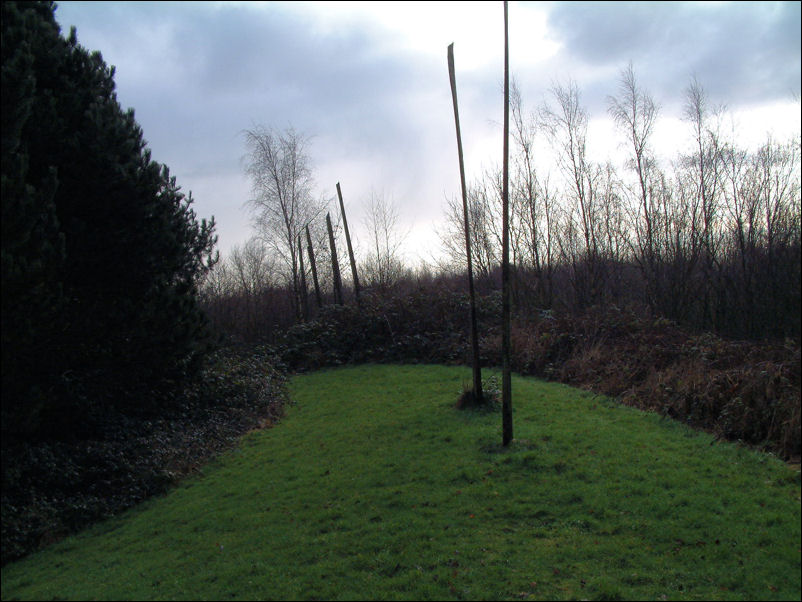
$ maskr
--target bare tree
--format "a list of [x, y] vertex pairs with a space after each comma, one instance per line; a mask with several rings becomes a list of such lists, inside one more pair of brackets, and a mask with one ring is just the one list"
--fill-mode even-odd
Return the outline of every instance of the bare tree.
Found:
[[693, 127], [694, 153], [687, 157], [687, 161], [694, 168], [696, 180], [696, 195], [700, 202], [702, 221], [701, 237], [705, 251], [714, 262], [717, 257], [719, 240], [717, 234], [720, 211], [720, 192], [722, 180], [723, 164], [722, 146], [717, 126], [713, 123], [719, 111], [710, 109], [707, 94], [698, 80], [694, 77], [685, 92], [686, 98], [684, 110], [684, 119]]
[[[466, 192], [467, 200], [467, 218], [470, 225], [469, 238], [472, 271], [478, 282], [489, 282], [494, 269], [499, 265], [501, 257], [501, 190], [499, 186], [501, 174], [487, 171], [481, 179], [469, 185]], [[444, 228], [439, 231], [439, 237], [452, 265], [465, 270], [467, 266], [465, 219], [465, 208], [461, 199], [453, 197], [446, 202], [446, 219]]]
[[262, 289], [272, 285], [272, 275], [274, 268], [268, 249], [262, 241], [256, 238], [251, 238], [242, 245], [234, 245], [226, 262], [238, 289], [253, 297]]
[[637, 81], [632, 63], [621, 71], [619, 83], [619, 95], [608, 97], [608, 111], [626, 137], [631, 153], [629, 164], [635, 176], [635, 185], [629, 188], [633, 217], [633, 228], [636, 241], [634, 255], [648, 286], [650, 306], [656, 307], [663, 294], [659, 287], [661, 283], [658, 272], [660, 260], [657, 233], [660, 210], [660, 182], [662, 178], [651, 150], [650, 143], [659, 110], [658, 106], [647, 92], [641, 89]]
[[203, 296], [213, 320], [218, 325], [244, 336], [257, 336], [266, 334], [268, 326], [263, 309], [265, 294], [274, 287], [275, 259], [261, 240], [252, 238], [241, 245], [235, 245], [228, 254], [208, 274], [202, 288]]
[[248, 152], [246, 156], [246, 173], [251, 177], [253, 198], [246, 202], [253, 214], [258, 236], [273, 250], [283, 263], [286, 277], [292, 289], [295, 301], [296, 316], [301, 316], [299, 261], [297, 239], [306, 225], [323, 211], [320, 203], [314, 200], [312, 195], [313, 181], [310, 160], [307, 149], [308, 138], [291, 128], [281, 131], [258, 127], [245, 132]]
[[703, 325], [721, 327], [724, 316], [724, 278], [722, 261], [723, 223], [722, 191], [725, 170], [724, 157], [725, 151], [719, 134], [717, 122], [722, 109], [711, 108], [706, 92], [695, 76], [685, 91], [684, 118], [692, 127], [694, 148], [691, 153], [683, 157], [683, 163], [691, 175], [687, 180], [691, 187], [690, 191], [697, 217], [693, 224], [693, 233], [698, 245], [698, 254], [703, 280], [709, 284], [703, 291]]
[[513, 80], [510, 91], [510, 108], [513, 124], [512, 134], [515, 147], [513, 181], [511, 187], [511, 219], [513, 255], [520, 266], [531, 269], [534, 274], [534, 285], [531, 289], [531, 296], [539, 306], [550, 307], [552, 302], [553, 276], [554, 263], [553, 252], [555, 217], [555, 199], [549, 187], [548, 179], [541, 181], [536, 170], [534, 149], [537, 126], [537, 121], [534, 115], [528, 117], [524, 115], [522, 98], [519, 88]]
[[790, 328], [783, 333], [783, 317], [792, 317], [798, 334], [800, 298], [800, 211], [800, 139], [791, 139], [787, 144], [773, 143], [770, 139], [758, 152], [758, 161], [764, 175], [765, 189], [763, 209], [766, 230], [767, 268], [765, 275], [770, 285], [771, 300], [767, 307], [771, 319], [769, 327], [773, 335], [788, 336]]
[[382, 194], [372, 192], [364, 223], [371, 239], [371, 249], [364, 262], [363, 273], [367, 278], [369, 286], [382, 290], [387, 290], [404, 274], [405, 268], [399, 254], [406, 235], [399, 232], [399, 216], [397, 206]]
[[574, 292], [574, 303], [580, 308], [599, 302], [604, 289], [604, 275], [600, 244], [601, 240], [600, 226], [603, 222], [600, 192], [604, 172], [599, 166], [591, 163], [587, 156], [586, 145], [588, 121], [588, 115], [580, 102], [580, 94], [575, 82], [569, 81], [568, 86], [556, 85], [551, 90], [557, 106], [546, 105], [541, 109], [540, 121], [556, 153], [556, 161], [567, 182], [566, 194], [570, 200], [568, 206], [563, 208], [560, 244], [564, 260], [571, 266], [571, 281]]
[[233, 277], [225, 259], [223, 257], [205, 276], [200, 288], [201, 298], [206, 302], [229, 296], [233, 293], [236, 287]]

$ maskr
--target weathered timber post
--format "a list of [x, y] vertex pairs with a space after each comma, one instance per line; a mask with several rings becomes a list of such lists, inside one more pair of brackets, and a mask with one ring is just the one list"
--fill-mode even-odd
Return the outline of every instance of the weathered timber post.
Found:
[[357, 305], [361, 305], [360, 294], [360, 288], [356, 264], [351, 241], [341, 190], [339, 181], [336, 186], [342, 216], [346, 239], [353, 279], [355, 295]]
[[333, 230], [329, 213], [327, 213], [326, 218], [328, 232], [330, 245], [332, 266], [335, 303], [342, 305], [343, 303], [343, 298], [342, 293], [340, 272]]
[[513, 432], [511, 394], [511, 368], [510, 364], [511, 328], [509, 241], [509, 61], [508, 38], [508, 2], [504, 0], [504, 113], [503, 136], [503, 182], [502, 195], [503, 209], [502, 240], [502, 360], [503, 367], [502, 384], [502, 414], [503, 446], [507, 446], [513, 439]]
[[300, 289], [301, 299], [302, 319], [307, 320], [309, 316], [308, 294], [303, 255], [303, 251], [300, 233], [297, 238], [298, 246], [299, 265], [300, 275]]
[[322, 299], [318, 279], [314, 251], [308, 225], [308, 223], [305, 228], [308, 248], [307, 246], [315, 292], [318, 308], [322, 308]]
[[470, 238], [470, 233], [463, 153], [458, 110], [453, 49], [453, 43], [448, 46], [448, 65], [455, 120], [460, 174], [463, 204], [465, 240], [469, 286], [473, 374], [473, 390], [475, 401], [481, 404], [484, 400], [482, 388], [477, 318]]

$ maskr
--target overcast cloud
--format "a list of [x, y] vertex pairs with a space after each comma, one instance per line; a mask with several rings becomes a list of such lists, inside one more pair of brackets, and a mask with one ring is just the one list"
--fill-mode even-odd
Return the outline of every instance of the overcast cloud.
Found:
[[557, 37], [564, 41], [566, 54], [577, 62], [593, 66], [620, 65], [632, 60], [644, 80], [652, 84], [652, 93], [661, 96], [674, 96], [677, 85], [686, 82], [689, 74], [697, 73], [711, 95], [736, 102], [762, 102], [782, 98], [799, 89], [800, 73], [800, 3], [735, 2], [731, 3], [657, 3], [622, 2], [611, 5], [597, 1], [555, 4], [549, 15], [549, 23]]
[[[59, 2], [56, 15], [65, 35], [74, 24], [81, 44], [91, 50], [100, 50], [108, 64], [115, 65], [119, 101], [124, 108], [133, 107], [156, 160], [167, 164], [185, 191], [192, 191], [200, 217], [216, 216], [222, 253], [252, 235], [244, 205], [251, 191], [240, 160], [245, 151], [242, 131], [255, 125], [283, 128], [291, 125], [312, 137], [310, 146], [320, 196], [333, 197], [337, 180], [341, 182], [351, 225], [359, 239], [363, 209], [373, 189], [395, 199], [406, 229], [412, 228], [406, 253], [411, 261], [436, 255], [437, 230], [446, 198], [460, 193], [446, 54], [447, 45], [454, 41], [461, 117], [469, 178], [501, 159], [501, 140], [503, 45], [503, 3], [265, 3], [153, 3]], [[511, 67], [530, 110], [546, 99], [553, 82], [576, 79], [591, 117], [606, 120], [606, 97], [616, 92], [618, 72], [631, 60], [638, 78], [660, 103], [664, 119], [678, 118], [684, 89], [693, 74], [702, 82], [714, 103], [725, 103], [732, 111], [746, 111], [748, 126], [761, 132], [772, 129], [783, 138], [799, 126], [800, 58], [800, 2], [667, 3], [514, 3], [510, 4]]]

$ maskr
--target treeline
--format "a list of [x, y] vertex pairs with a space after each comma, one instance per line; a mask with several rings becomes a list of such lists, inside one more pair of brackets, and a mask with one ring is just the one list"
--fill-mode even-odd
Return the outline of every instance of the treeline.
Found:
[[[511, 202], [511, 252], [515, 269], [515, 298], [518, 309], [561, 308], [581, 312], [595, 306], [615, 305], [636, 307], [701, 331], [712, 331], [731, 337], [758, 339], [800, 338], [800, 141], [798, 131], [782, 142], [768, 138], [760, 148], [747, 150], [721, 133], [724, 114], [712, 110], [700, 84], [694, 80], [686, 90], [685, 117], [693, 149], [677, 156], [670, 166], [661, 166], [654, 153], [652, 137], [658, 117], [657, 104], [639, 87], [631, 67], [623, 71], [618, 96], [609, 98], [609, 110], [629, 147], [626, 172], [619, 172], [611, 162], [595, 163], [587, 155], [588, 117], [575, 84], [554, 87], [551, 101], [526, 117], [519, 93], [512, 95], [514, 162]], [[501, 171], [490, 170], [472, 184], [469, 195], [473, 260], [480, 278], [490, 279], [501, 258]], [[464, 265], [462, 207], [455, 201], [449, 204], [449, 226], [441, 239], [454, 265]], [[543, 157], [534, 155], [539, 135], [546, 139], [560, 175], [559, 179], [540, 168]]]
[[[324, 307], [358, 302], [342, 227], [342, 211], [324, 215], [324, 205], [320, 204], [306, 214], [317, 216], [299, 227], [294, 235], [282, 232], [277, 243], [269, 237], [256, 236], [233, 248], [206, 277], [200, 291], [206, 313], [222, 336], [230, 340], [244, 342], [275, 342], [289, 326], [316, 317]], [[382, 194], [372, 193], [368, 206], [368, 213], [364, 221], [370, 238], [361, 257], [353, 256], [359, 281], [366, 292], [386, 293], [407, 290], [419, 284], [433, 281], [438, 271], [424, 264], [417, 269], [408, 268], [400, 258], [400, 248], [404, 238], [398, 227], [398, 210], [395, 204]], [[293, 239], [292, 254], [287, 252]], [[326, 227], [331, 224], [331, 237]]]
[[[631, 67], [622, 72], [619, 95], [609, 99], [610, 112], [630, 146], [626, 171], [619, 171], [611, 162], [595, 163], [587, 156], [588, 114], [582, 106], [576, 84], [554, 87], [551, 101], [528, 114], [514, 85], [512, 98], [513, 138], [510, 196], [513, 309], [522, 316], [549, 309], [581, 314], [595, 307], [628, 307], [643, 315], [667, 318], [696, 332], [709, 331], [732, 338], [776, 340], [800, 338], [801, 269], [800, 254], [800, 141], [798, 132], [783, 142], [769, 138], [758, 148], [747, 150], [722, 134], [723, 112], [712, 110], [701, 85], [693, 80], [686, 90], [685, 117], [692, 148], [664, 167], [656, 158], [651, 141], [658, 116], [657, 104], [639, 87]], [[290, 297], [288, 282], [312, 281], [310, 263], [289, 269], [267, 245], [252, 241], [232, 253], [210, 276], [203, 289], [208, 313], [223, 330], [250, 339], [273, 340], [286, 326], [315, 313], [320, 303], [296, 284]], [[466, 269], [462, 202], [455, 197], [447, 204], [447, 222], [440, 235], [446, 259], [438, 265], [410, 269], [397, 259], [398, 239], [394, 220], [381, 220], [382, 211], [375, 217], [375, 198], [371, 208], [369, 252], [358, 271], [368, 287], [387, 290], [396, 285], [405, 288], [446, 275], [449, 280]], [[501, 246], [501, 172], [490, 169], [469, 186], [469, 218], [473, 265], [480, 286], [487, 290], [498, 287]], [[333, 302], [331, 255], [324, 241], [317, 246], [322, 304]], [[554, 159], [557, 174], [542, 167], [548, 158]], [[548, 153], [535, 154], [547, 142]]]

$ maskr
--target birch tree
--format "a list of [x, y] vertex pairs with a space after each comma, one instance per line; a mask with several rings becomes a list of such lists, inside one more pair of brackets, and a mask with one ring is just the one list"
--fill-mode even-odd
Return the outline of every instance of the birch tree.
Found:
[[561, 234], [558, 242], [565, 262], [571, 266], [571, 282], [574, 293], [574, 303], [579, 309], [600, 302], [604, 286], [604, 266], [601, 253], [603, 214], [604, 171], [599, 166], [592, 163], [587, 155], [587, 145], [588, 113], [581, 104], [579, 90], [575, 82], [570, 81], [567, 85], [555, 85], [552, 89], [554, 104], [547, 104], [541, 109], [540, 122], [555, 152], [556, 162], [565, 179], [567, 203], [563, 208]]
[[366, 216], [363, 221], [371, 241], [371, 248], [363, 264], [363, 272], [366, 276], [369, 286], [383, 291], [389, 289], [405, 272], [405, 267], [400, 255], [400, 249], [407, 234], [399, 232], [399, 215], [397, 206], [391, 199], [387, 199], [383, 194], [372, 192]]
[[658, 242], [661, 204], [665, 199], [660, 196], [664, 189], [661, 181], [663, 177], [658, 168], [651, 147], [652, 136], [659, 111], [659, 107], [648, 93], [640, 87], [635, 75], [631, 62], [621, 73], [619, 83], [619, 94], [608, 98], [608, 111], [627, 140], [630, 154], [629, 165], [634, 175], [634, 183], [629, 189], [633, 218], [633, 227], [635, 239], [634, 254], [648, 287], [649, 304], [655, 308], [663, 296], [659, 271], [661, 256]]
[[280, 259], [285, 277], [293, 292], [296, 317], [301, 315], [300, 262], [297, 239], [304, 231], [305, 226], [322, 213], [322, 205], [313, 198], [312, 192], [314, 184], [310, 158], [308, 152], [308, 138], [291, 127], [283, 131], [260, 127], [245, 132], [248, 152], [246, 156], [246, 172], [251, 180], [253, 197], [246, 203], [252, 213], [257, 234]]

